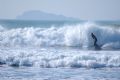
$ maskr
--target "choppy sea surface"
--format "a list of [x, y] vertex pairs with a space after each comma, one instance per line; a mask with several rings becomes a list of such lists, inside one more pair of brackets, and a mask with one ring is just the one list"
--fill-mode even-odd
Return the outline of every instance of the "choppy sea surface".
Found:
[[[92, 22], [88, 21], [34, 21], [4, 20], [0, 20], [0, 80], [120, 80], [120, 26], [120, 21], [96, 21]], [[95, 50], [94, 47], [94, 41], [91, 36], [91, 33], [94, 33], [98, 40], [97, 43], [101, 48], [101, 50]]]

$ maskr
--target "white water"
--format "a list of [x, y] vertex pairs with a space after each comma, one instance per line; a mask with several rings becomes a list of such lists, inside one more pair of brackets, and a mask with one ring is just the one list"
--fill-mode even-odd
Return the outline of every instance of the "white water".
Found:
[[59, 49], [55, 48], [39, 49], [34, 49], [28, 48], [30, 49], [26, 49], [20, 48], [22, 49], [1, 49], [0, 52], [0, 63], [3, 64], [10, 66], [30, 66], [34, 67], [49, 68], [65, 67], [78, 68], [96, 68], [113, 67], [120, 67], [120, 52], [118, 51], [85, 51], [74, 49]]
[[109, 26], [100, 26], [93, 23], [88, 23], [90, 22], [82, 24], [74, 25], [66, 25], [62, 27], [57, 28], [59, 27], [40, 28], [29, 27], [23, 28], [18, 28], [6, 29], [1, 26], [0, 29], [0, 46], [7, 47], [16, 47], [20, 46], [21, 47], [25, 46], [34, 47], [38, 47], [59, 46], [74, 46], [74, 47], [78, 46], [82, 48], [86, 48], [88, 49], [92, 47], [93, 45], [93, 38], [92, 40], [91, 35], [92, 31], [96, 36], [98, 39], [98, 43], [101, 47], [102, 45], [102, 49], [120, 49], [120, 28], [117, 28]]
[[[20, 28], [14, 28], [8, 29], [1, 26], [0, 29], [0, 80], [120, 80], [119, 73], [120, 75], [120, 50], [119, 52], [120, 46], [120, 29], [118, 28], [113, 27], [109, 26], [100, 26], [93, 23], [84, 23], [86, 24], [71, 25], [67, 25], [57, 28], [59, 27], [39, 28], [32, 27]], [[96, 51], [92, 49], [93, 45], [93, 38], [92, 40], [91, 35], [92, 31], [95, 34], [98, 39], [98, 44], [102, 46], [102, 50]], [[119, 50], [114, 50], [114, 49], [118, 49]]]

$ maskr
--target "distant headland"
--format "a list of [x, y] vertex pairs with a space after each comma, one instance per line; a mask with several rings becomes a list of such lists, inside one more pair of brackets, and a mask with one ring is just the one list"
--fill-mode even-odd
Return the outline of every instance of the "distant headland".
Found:
[[17, 20], [53, 20], [57, 21], [66, 20], [68, 21], [69, 20], [71, 21], [80, 20], [75, 18], [69, 17], [67, 17], [62, 15], [58, 15], [50, 13], [48, 13], [41, 11], [28, 11], [26, 12], [25, 12], [22, 14], [16, 17]]

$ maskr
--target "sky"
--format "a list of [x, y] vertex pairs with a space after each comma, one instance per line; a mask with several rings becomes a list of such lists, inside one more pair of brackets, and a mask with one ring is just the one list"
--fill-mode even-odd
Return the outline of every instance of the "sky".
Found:
[[44, 11], [45, 12], [52, 13], [60, 15], [63, 15], [69, 17], [78, 18], [82, 20], [120, 20], [120, 0], [0, 0], [0, 19], [15, 19], [16, 17], [17, 16], [22, 14], [27, 11], [36, 10]]

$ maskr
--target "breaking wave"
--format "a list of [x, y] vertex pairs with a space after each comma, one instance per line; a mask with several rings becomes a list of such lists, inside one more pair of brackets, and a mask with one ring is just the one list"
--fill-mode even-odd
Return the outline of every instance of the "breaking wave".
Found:
[[82, 51], [72, 50], [64, 51], [66, 50], [60, 51], [62, 50], [42, 49], [21, 49], [23, 50], [17, 49], [10, 49], [2, 50], [1, 48], [0, 53], [0, 65], [6, 64], [5, 65], [18, 67], [21, 66], [33, 67], [48, 68], [55, 68], [62, 67], [79, 68], [103, 68], [107, 67], [109, 68], [116, 67], [120, 67], [120, 55], [119, 51]]
[[98, 44], [104, 49], [119, 49], [120, 47], [120, 28], [117, 28], [109, 26], [101, 26], [94, 23], [86, 22], [88, 23], [72, 25], [67, 25], [60, 27], [56, 27], [42, 28], [29, 27], [23, 28], [17, 28], [7, 29], [0, 26], [0, 46], [7, 47], [26, 47], [26, 46], [33, 47], [40, 47], [57, 46], [66, 46], [77, 47], [77, 46], [82, 48], [86, 48], [88, 49], [93, 46], [93, 39], [91, 37], [91, 33], [94, 33], [98, 39]]

